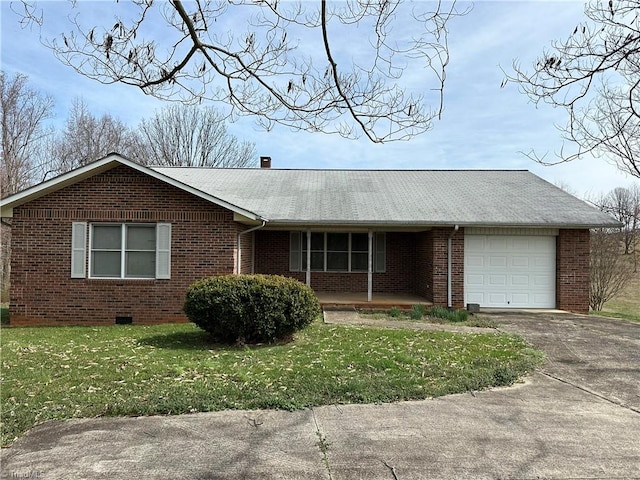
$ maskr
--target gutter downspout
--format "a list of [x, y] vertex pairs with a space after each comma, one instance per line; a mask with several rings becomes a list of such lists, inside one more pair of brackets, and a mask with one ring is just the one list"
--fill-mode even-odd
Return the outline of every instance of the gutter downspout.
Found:
[[452, 239], [455, 234], [459, 229], [459, 225], [456, 224], [453, 230], [448, 237], [447, 254], [448, 258], [447, 259], [447, 305], [450, 310], [452, 307]]
[[[237, 269], [236, 274], [241, 274], [241, 236], [252, 232], [262, 228], [266, 225], [266, 220], [261, 220], [262, 224], [243, 231], [238, 233], [237, 236]], [[252, 272], [253, 274], [253, 267]]]

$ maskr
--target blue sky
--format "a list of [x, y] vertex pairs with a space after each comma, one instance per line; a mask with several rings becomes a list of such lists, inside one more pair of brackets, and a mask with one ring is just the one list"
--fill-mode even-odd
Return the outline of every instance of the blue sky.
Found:
[[[563, 112], [545, 105], [537, 108], [512, 84], [499, 88], [504, 76], [500, 67], [508, 70], [516, 59], [525, 67], [554, 40], [566, 37], [584, 17], [582, 1], [516, 1], [475, 1], [472, 11], [464, 17], [453, 19], [449, 25], [450, 62], [445, 89], [445, 107], [442, 120], [435, 120], [433, 129], [409, 141], [377, 145], [365, 139], [349, 140], [333, 135], [292, 131], [280, 126], [268, 132], [259, 129], [251, 119], [246, 117], [228, 126], [230, 131], [240, 138], [255, 142], [258, 154], [272, 156], [274, 168], [479, 169], [526, 169], [554, 183], [562, 183], [581, 196], [606, 192], [616, 187], [629, 185], [633, 180], [602, 160], [588, 159], [552, 167], [538, 165], [523, 154], [533, 149], [540, 153], [559, 151], [563, 141], [553, 125], [565, 123]], [[1, 24], [1, 66], [6, 73], [20, 72], [29, 76], [31, 86], [54, 97], [56, 104], [56, 122], [63, 123], [74, 98], [81, 96], [95, 114], [109, 113], [134, 126], [164, 104], [160, 101], [144, 95], [138, 88], [121, 85], [104, 85], [81, 76], [59, 62], [39, 41], [40, 32], [35, 29], [22, 29], [11, 9], [11, 2], [3, 0], [0, 4]], [[46, 2], [44, 37], [54, 37], [69, 28], [66, 18], [68, 9], [65, 2]], [[97, 2], [90, 11], [102, 18], [110, 14], [113, 2]], [[348, 40], [335, 44], [344, 45], [354, 44]], [[459, 3], [462, 8], [471, 4]]]

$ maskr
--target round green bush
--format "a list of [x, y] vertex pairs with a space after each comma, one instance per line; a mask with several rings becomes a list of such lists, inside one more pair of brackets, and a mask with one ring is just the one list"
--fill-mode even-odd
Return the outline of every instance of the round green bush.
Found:
[[188, 289], [184, 306], [184, 310], [190, 321], [213, 335], [216, 340], [226, 343], [244, 342], [249, 343], [271, 342], [286, 338], [295, 332], [309, 325], [320, 315], [321, 310], [317, 297], [309, 287], [292, 278], [273, 275], [234, 275], [208, 277], [192, 284]]

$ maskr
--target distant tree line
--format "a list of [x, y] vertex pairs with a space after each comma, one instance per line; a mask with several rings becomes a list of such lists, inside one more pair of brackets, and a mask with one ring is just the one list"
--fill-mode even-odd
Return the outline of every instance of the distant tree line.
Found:
[[94, 161], [112, 152], [117, 152], [140, 164], [149, 165], [217, 167], [246, 167], [258, 165], [254, 143], [240, 140], [228, 132], [224, 116], [212, 107], [204, 107], [179, 103], [171, 104], [159, 110], [150, 118], [144, 119], [134, 128], [108, 113], [96, 116], [81, 97], [73, 101], [63, 128], [57, 130], [47, 123], [53, 118], [54, 101], [52, 97], [29, 87], [27, 76], [20, 74], [10, 76], [0, 71], [0, 118], [2, 131], [1, 170], [0, 187], [3, 198], [34, 184]]

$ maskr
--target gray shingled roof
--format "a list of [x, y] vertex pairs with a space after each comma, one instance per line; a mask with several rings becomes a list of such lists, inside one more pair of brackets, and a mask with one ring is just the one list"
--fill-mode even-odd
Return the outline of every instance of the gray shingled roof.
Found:
[[153, 170], [196, 189], [244, 209], [255, 213], [272, 223], [392, 225], [439, 225], [446, 224], [499, 226], [586, 227], [616, 225], [616, 221], [589, 205], [527, 171], [439, 170], [406, 171], [352, 170], [218, 169], [157, 167]]

